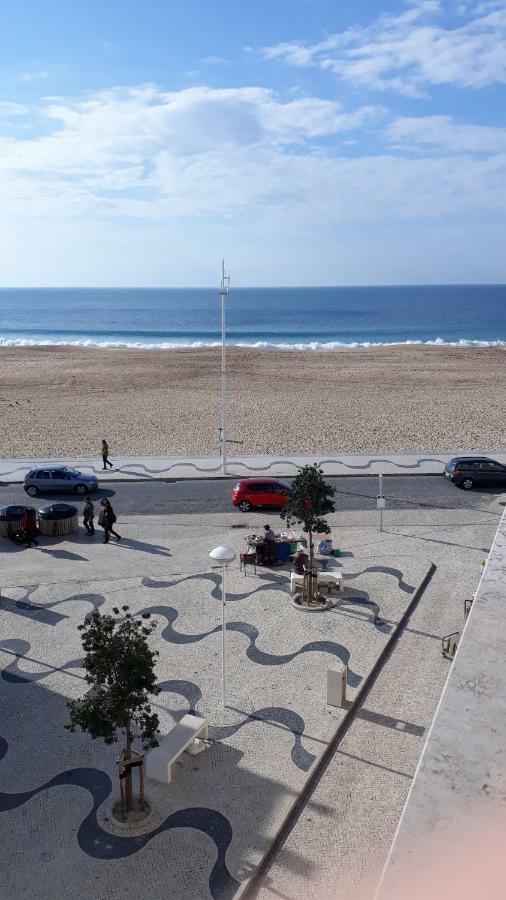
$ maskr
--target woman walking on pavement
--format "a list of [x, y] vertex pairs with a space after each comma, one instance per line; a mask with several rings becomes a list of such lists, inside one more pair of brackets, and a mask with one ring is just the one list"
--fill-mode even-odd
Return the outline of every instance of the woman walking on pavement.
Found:
[[102, 441], [102, 447], [101, 451], [103, 462], [103, 470], [106, 470], [108, 464], [111, 469], [114, 465], [108, 460], [109, 449], [107, 441], [104, 438]]
[[94, 507], [92, 502], [90, 498], [88, 497], [85, 502], [83, 513], [83, 523], [86, 529], [88, 535], [95, 535], [94, 522]]
[[121, 541], [121, 536], [114, 531], [113, 526], [117, 520], [111, 504], [108, 499], [101, 499], [101, 508], [98, 521], [104, 530], [104, 543], [109, 543], [109, 535], [112, 534], [116, 537], [117, 541]]

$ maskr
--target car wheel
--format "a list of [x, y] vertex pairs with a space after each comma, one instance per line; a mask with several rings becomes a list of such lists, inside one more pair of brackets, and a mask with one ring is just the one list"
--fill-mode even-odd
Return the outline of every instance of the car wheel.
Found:
[[462, 481], [461, 485], [465, 490], [469, 490], [473, 488], [474, 484], [473, 480], [470, 477], [466, 478]]
[[244, 512], [248, 512], [252, 509], [252, 505], [249, 501], [245, 500], [244, 500], [239, 503], [239, 509]]
[[39, 491], [39, 489], [34, 485], [30, 485], [24, 489], [31, 497], [34, 497], [38, 495]]
[[82, 484], [78, 484], [75, 488], [75, 493], [78, 495], [82, 496], [88, 493], [88, 490], [86, 486]]

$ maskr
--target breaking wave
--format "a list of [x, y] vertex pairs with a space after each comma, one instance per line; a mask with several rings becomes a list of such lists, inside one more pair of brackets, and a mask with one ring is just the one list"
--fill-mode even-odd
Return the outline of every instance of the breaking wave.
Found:
[[[411, 346], [435, 346], [459, 348], [491, 348], [506, 347], [506, 340], [484, 340], [462, 339], [451, 341], [438, 337], [432, 340], [411, 340], [378, 342], [374, 341], [353, 342], [335, 341], [306, 341], [294, 342], [272, 341], [227, 341], [227, 346], [251, 349], [298, 351], [327, 351], [341, 349]], [[10, 337], [0, 336], [0, 347], [69, 347], [104, 349], [164, 350], [185, 349], [203, 349], [221, 347], [221, 341], [163, 341], [153, 342], [129, 340], [94, 340], [85, 337], [65, 340], [24, 337]]]

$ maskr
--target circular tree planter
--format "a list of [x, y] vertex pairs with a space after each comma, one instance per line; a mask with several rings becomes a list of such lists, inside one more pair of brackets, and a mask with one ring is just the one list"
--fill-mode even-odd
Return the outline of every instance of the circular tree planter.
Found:
[[310, 604], [306, 601], [303, 600], [301, 596], [296, 594], [291, 601], [292, 606], [299, 611], [303, 612], [314, 613], [321, 612], [329, 609], [334, 606], [335, 601], [329, 597], [325, 597], [321, 595], [319, 600]]
[[144, 799], [144, 810], [140, 810], [138, 798], [134, 798], [134, 809], [128, 813], [126, 819], [123, 818], [121, 799], [117, 798], [110, 799], [99, 817], [101, 826], [114, 833], [127, 834], [141, 834], [152, 830], [158, 823], [161, 819], [159, 811], [148, 801]]

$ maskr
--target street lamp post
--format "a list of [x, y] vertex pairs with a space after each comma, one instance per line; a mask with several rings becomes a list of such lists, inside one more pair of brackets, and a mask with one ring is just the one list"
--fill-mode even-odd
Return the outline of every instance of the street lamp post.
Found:
[[211, 559], [219, 563], [222, 569], [222, 666], [222, 703], [223, 707], [227, 707], [226, 680], [226, 619], [225, 615], [226, 595], [225, 570], [229, 563], [233, 561], [236, 557], [236, 553], [234, 549], [226, 546], [221, 546], [210, 551], [209, 555]]
[[230, 274], [226, 274], [224, 260], [222, 260], [222, 273], [219, 291], [221, 299], [222, 350], [221, 361], [222, 396], [221, 401], [221, 440], [222, 462], [222, 474], [226, 476], [227, 460], [227, 413], [226, 390], [226, 349], [225, 336], [226, 332], [225, 313], [225, 298], [229, 292], [230, 278]]

